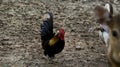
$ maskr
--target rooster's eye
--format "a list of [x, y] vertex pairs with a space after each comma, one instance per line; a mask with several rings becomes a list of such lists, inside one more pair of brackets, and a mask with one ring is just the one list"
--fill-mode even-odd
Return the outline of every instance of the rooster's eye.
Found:
[[118, 35], [117, 31], [112, 31], [112, 35], [115, 37], [119, 36]]

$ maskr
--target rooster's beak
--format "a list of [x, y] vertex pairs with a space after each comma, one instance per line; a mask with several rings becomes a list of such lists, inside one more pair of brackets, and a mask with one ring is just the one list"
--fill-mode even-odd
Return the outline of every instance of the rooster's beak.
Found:
[[59, 31], [57, 31], [55, 35], [58, 35], [59, 33]]

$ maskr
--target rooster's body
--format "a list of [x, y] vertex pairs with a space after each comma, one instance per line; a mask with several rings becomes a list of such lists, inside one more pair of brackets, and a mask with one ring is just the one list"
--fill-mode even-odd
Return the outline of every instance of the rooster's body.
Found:
[[64, 38], [64, 31], [65, 30], [61, 29], [56, 33], [57, 34], [53, 33], [53, 14], [51, 13], [47, 13], [45, 17], [47, 18], [44, 20], [42, 25], [41, 26], [41, 32], [40, 30], [41, 34], [42, 46], [44, 50], [44, 55], [46, 56], [47, 54], [50, 58], [53, 57], [54, 57], [54, 55], [62, 51], [64, 48], [65, 43]]

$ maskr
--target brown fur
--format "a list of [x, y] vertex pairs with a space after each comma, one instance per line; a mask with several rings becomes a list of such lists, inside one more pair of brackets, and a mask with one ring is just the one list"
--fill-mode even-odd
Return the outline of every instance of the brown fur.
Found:
[[100, 6], [96, 6], [94, 10], [95, 10], [96, 20], [99, 21], [97, 22], [101, 24], [105, 23], [106, 17], [104, 17], [105, 12], [108, 12], [106, 8], [105, 10], [104, 7]]
[[[107, 23], [107, 25], [109, 28], [109, 34], [110, 38], [108, 50], [108, 59], [111, 65], [111, 67], [120, 67], [120, 14], [115, 16], [111, 16], [110, 18], [110, 14], [105, 10], [106, 9], [101, 6], [96, 6], [95, 9], [95, 13], [97, 18], [97, 22], [98, 20], [100, 21], [98, 22]], [[115, 31], [115, 36], [114, 34]], [[98, 19], [102, 19], [100, 20]]]
[[[110, 42], [108, 50], [108, 58], [112, 66], [113, 67], [120, 67], [120, 33], [119, 35], [120, 31], [120, 15], [117, 15], [113, 17], [111, 22], [109, 23], [107, 24], [109, 24], [110, 32]], [[115, 37], [112, 35], [112, 31], [116, 31], [118, 35], [119, 36]]]

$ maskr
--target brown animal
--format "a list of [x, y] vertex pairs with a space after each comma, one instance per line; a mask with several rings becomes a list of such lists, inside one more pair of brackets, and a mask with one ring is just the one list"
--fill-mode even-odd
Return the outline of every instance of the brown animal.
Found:
[[[105, 43], [107, 48], [109, 45], [109, 29], [107, 25], [106, 24], [105, 25], [103, 21], [103, 23], [98, 21], [98, 22], [100, 25], [99, 32], [99, 36], [104, 43], [104, 45]], [[105, 7], [112, 16], [113, 14], [113, 8], [111, 3], [106, 3], [104, 7], [104, 9]]]
[[108, 26], [109, 30], [109, 35], [110, 39], [108, 49], [108, 54], [107, 52], [109, 63], [110, 61], [111, 67], [120, 67], [120, 14], [112, 16], [108, 11], [107, 9], [106, 9], [102, 6], [96, 6], [94, 10], [95, 10], [95, 14], [97, 22], [98, 21], [103, 23], [101, 24], [106, 24]]

